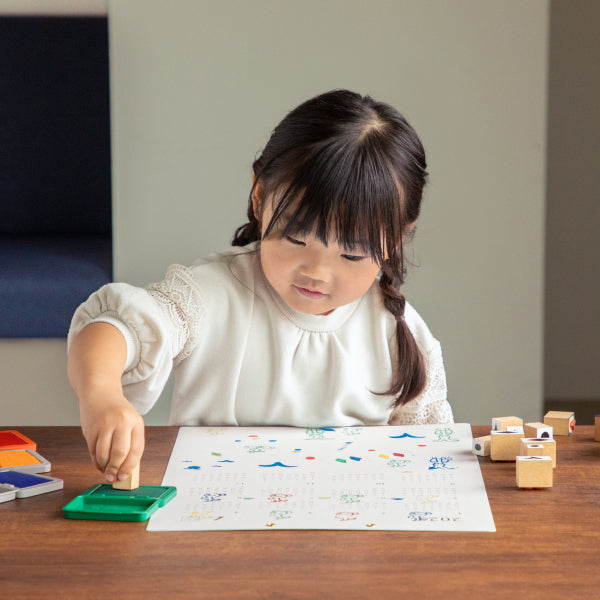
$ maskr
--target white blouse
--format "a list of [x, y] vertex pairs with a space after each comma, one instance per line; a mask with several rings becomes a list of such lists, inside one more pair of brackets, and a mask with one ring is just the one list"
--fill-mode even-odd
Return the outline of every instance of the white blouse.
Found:
[[258, 243], [241, 248], [235, 247], [188, 267], [171, 265], [164, 280], [143, 289], [120, 283], [106, 284], [76, 310], [69, 334], [69, 341], [86, 325], [97, 320], [112, 323], [124, 334], [128, 349], [127, 365], [122, 380], [125, 396], [142, 415], [155, 404], [172, 370], [175, 377], [170, 424], [220, 426], [283, 425], [310, 427], [400, 424], [452, 423], [452, 410], [446, 399], [446, 381], [440, 345], [412, 306], [407, 302], [404, 317], [427, 361], [427, 386], [420, 396], [392, 412], [393, 396], [375, 394], [389, 389], [395, 364], [396, 328], [393, 316], [384, 308], [377, 281], [362, 298], [320, 317], [292, 310], [268, 283], [261, 269]]

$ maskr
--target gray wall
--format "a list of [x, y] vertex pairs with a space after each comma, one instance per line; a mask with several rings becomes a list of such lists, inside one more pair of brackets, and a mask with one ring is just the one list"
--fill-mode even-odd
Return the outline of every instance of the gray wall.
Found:
[[116, 246], [116, 277], [141, 284], [160, 278], [169, 262], [184, 262], [227, 246], [234, 228], [243, 221], [252, 159], [284, 112], [311, 95], [335, 87], [347, 87], [386, 100], [404, 112], [420, 134], [428, 151], [431, 178], [413, 254], [420, 267], [411, 273], [406, 293], [443, 343], [452, 403], [458, 420], [485, 422], [498, 412], [539, 418], [542, 404], [542, 336], [546, 95], [548, 12], [547, 2], [456, 0], [449, 2], [349, 2], [342, 0], [219, 2], [181, 1], [169, 4], [140, 0], [110, 4]]
[[[427, 148], [431, 178], [412, 253], [419, 267], [412, 270], [405, 292], [441, 341], [445, 354], [451, 400], [457, 420], [483, 424], [501, 413], [537, 419], [541, 416], [543, 388], [543, 322], [548, 2], [456, 0], [451, 1], [386, 1], [308, 0], [302, 3], [260, 0], [234, 2], [129, 0], [109, 3], [111, 57], [116, 278], [142, 284], [160, 278], [169, 262], [184, 262], [227, 246], [234, 228], [243, 221], [252, 159], [284, 112], [311, 95], [336, 87], [348, 87], [396, 105], [418, 130]], [[65, 347], [54, 347], [48, 369], [35, 371], [37, 383], [9, 399], [1, 420], [15, 424], [54, 423], [55, 407], [65, 402], [64, 373], [55, 366]], [[19, 381], [35, 344], [18, 341], [0, 345], [0, 360], [7, 351], [23, 360], [1, 375]], [[148, 416], [148, 424], [165, 421], [168, 403], [164, 398]], [[59, 416], [61, 422], [77, 422], [75, 403], [70, 415]]]

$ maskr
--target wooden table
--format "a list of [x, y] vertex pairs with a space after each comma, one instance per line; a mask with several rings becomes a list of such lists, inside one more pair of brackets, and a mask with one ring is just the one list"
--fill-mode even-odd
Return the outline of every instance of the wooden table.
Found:
[[[64, 490], [0, 504], [0, 596], [7, 599], [28, 598], [211, 598], [252, 599], [256, 598], [377, 599], [409, 597], [417, 600], [451, 598], [504, 598], [585, 599], [600, 598], [600, 443], [593, 441], [593, 427], [580, 425], [571, 437], [557, 437], [557, 465], [553, 489], [524, 491], [515, 487], [515, 463], [493, 463], [487, 458], [479, 458], [497, 530], [493, 533], [314, 531], [146, 532], [146, 523], [66, 520], [61, 507], [102, 478], [91, 465], [81, 431], [75, 427], [13, 427], [38, 442], [38, 451], [53, 463], [50, 475], [64, 479]], [[143, 484], [160, 484], [178, 431], [176, 427], [147, 427], [147, 448], [142, 464]], [[474, 436], [486, 434], [490, 427], [473, 427]]]

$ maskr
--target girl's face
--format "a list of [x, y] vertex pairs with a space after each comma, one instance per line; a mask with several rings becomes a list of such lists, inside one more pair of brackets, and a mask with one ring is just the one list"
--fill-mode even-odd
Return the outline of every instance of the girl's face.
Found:
[[[355, 254], [339, 246], [334, 240], [326, 246], [312, 234], [296, 238], [289, 237], [279, 238], [275, 228], [267, 238], [261, 240], [261, 262], [264, 274], [271, 285], [289, 307], [297, 311], [315, 315], [326, 315], [339, 307], [350, 303], [359, 298], [369, 290], [380, 270], [379, 265], [369, 256], [357, 249]], [[266, 230], [273, 214], [271, 202], [265, 201], [262, 217], [262, 231]]]

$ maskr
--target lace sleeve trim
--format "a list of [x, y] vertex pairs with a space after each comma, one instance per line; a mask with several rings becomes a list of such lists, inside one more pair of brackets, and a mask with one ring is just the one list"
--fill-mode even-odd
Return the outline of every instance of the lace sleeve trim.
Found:
[[155, 299], [166, 315], [173, 327], [172, 354], [174, 358], [174, 367], [191, 354], [199, 339], [201, 325], [205, 312], [205, 307], [198, 283], [189, 269], [181, 265], [171, 265], [168, 269], [165, 279], [146, 288], [149, 294]]
[[446, 378], [442, 355], [441, 348], [438, 343], [426, 356], [427, 366], [427, 381], [425, 389], [418, 397], [393, 411], [389, 421], [390, 425], [411, 424], [438, 424], [453, 423], [454, 421], [451, 407], [447, 400], [447, 389]]

